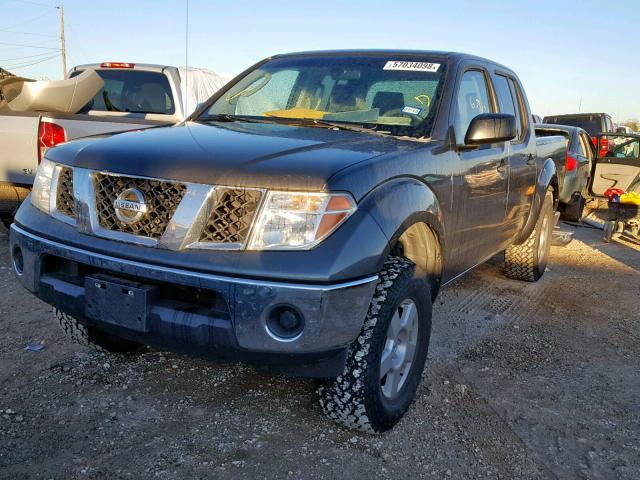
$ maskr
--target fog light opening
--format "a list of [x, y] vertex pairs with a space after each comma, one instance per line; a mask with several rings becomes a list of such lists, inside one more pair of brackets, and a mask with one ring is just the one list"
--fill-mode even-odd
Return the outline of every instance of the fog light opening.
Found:
[[22, 251], [19, 246], [14, 246], [12, 253], [12, 262], [14, 269], [15, 273], [20, 276], [23, 274], [24, 266], [24, 261]]
[[275, 339], [279, 341], [293, 341], [299, 337], [304, 329], [304, 319], [302, 315], [298, 310], [291, 306], [285, 305], [280, 305], [273, 308], [268, 314], [266, 320], [266, 328], [268, 333]]

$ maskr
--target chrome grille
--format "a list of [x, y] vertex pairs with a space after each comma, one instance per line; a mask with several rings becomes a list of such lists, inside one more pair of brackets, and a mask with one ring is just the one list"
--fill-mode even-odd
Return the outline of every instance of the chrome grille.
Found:
[[58, 178], [56, 202], [56, 208], [58, 212], [69, 217], [75, 218], [75, 201], [73, 191], [73, 171], [71, 168], [61, 167]]
[[[157, 239], [161, 237], [185, 194], [187, 189], [186, 185], [175, 182], [159, 180], [109, 175], [100, 173], [94, 173], [94, 185], [97, 217], [101, 227], [108, 230]], [[129, 188], [135, 188], [142, 193], [148, 206], [148, 212], [135, 222], [127, 224], [119, 220], [115, 211], [114, 202], [121, 193]]]
[[215, 243], [244, 243], [249, 233], [253, 219], [258, 207], [261, 196], [261, 190], [218, 187], [216, 191], [216, 202], [212, 213], [200, 237], [200, 242]]

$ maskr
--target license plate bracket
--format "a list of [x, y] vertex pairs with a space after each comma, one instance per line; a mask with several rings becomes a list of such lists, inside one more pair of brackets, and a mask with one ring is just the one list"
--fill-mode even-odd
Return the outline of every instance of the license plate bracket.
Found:
[[94, 320], [119, 326], [140, 332], [149, 332], [148, 317], [151, 303], [159, 296], [158, 287], [103, 274], [97, 274], [85, 277], [85, 313], [87, 317]]

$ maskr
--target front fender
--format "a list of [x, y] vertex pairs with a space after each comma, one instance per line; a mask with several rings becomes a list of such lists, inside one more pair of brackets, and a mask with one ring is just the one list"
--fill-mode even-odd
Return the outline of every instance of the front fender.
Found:
[[525, 241], [531, 234], [534, 229], [540, 213], [547, 192], [550, 187], [553, 187], [554, 205], [554, 211], [557, 206], [559, 189], [558, 188], [557, 173], [555, 163], [551, 158], [547, 158], [543, 163], [538, 175], [529, 216], [524, 227], [513, 244], [519, 244]]
[[[425, 183], [415, 178], [404, 177], [393, 179], [381, 184], [364, 197], [360, 203], [359, 208], [369, 213], [379, 226], [388, 240], [388, 247], [378, 262], [381, 267], [391, 248], [406, 229], [415, 223], [423, 222], [431, 227], [439, 238], [443, 238], [444, 233], [444, 226], [440, 204], [434, 192]], [[442, 249], [443, 256], [446, 253]]]

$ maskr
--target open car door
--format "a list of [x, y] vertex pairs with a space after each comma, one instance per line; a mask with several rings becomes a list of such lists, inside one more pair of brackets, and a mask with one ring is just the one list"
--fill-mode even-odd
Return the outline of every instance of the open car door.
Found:
[[604, 197], [607, 190], [611, 188], [620, 189], [627, 194], [633, 191], [640, 193], [640, 135], [630, 134], [601, 134], [596, 137], [598, 146], [597, 151], [598, 155], [594, 162], [589, 187], [589, 193], [595, 197]]

